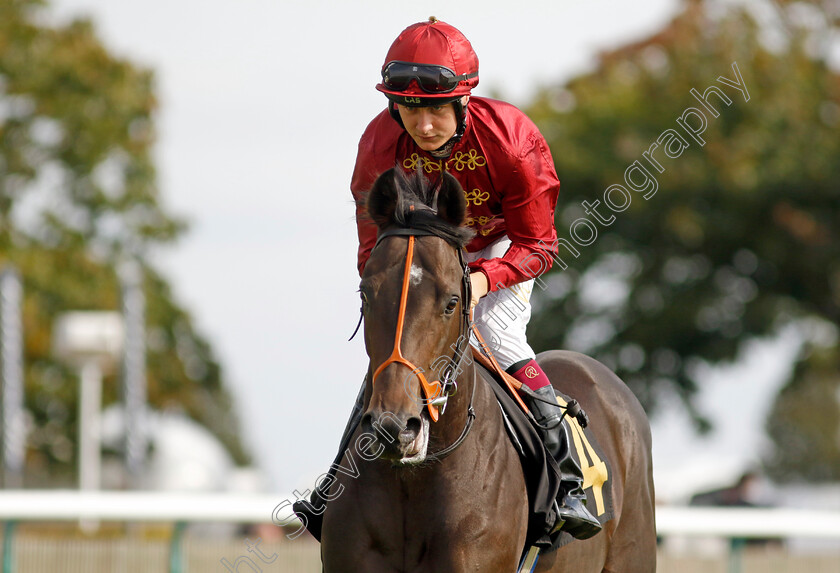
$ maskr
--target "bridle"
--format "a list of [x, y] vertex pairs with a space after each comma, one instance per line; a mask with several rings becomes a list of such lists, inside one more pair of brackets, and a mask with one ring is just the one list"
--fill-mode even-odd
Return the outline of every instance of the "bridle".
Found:
[[[408, 244], [394, 345], [391, 355], [374, 371], [371, 381], [372, 385], [386, 367], [395, 363], [401, 364], [409, 368], [419, 379], [425, 395], [425, 403], [432, 421], [437, 422], [440, 414], [444, 413], [449, 397], [457, 392], [457, 382], [455, 378], [461, 369], [461, 365], [469, 348], [471, 283], [469, 276], [469, 269], [465, 262], [462, 249], [456, 249], [463, 272], [462, 280], [461, 321], [458, 338], [454, 346], [452, 358], [448, 360], [441, 374], [441, 379], [430, 383], [425, 377], [423, 369], [413, 364], [402, 355], [401, 342], [407, 303], [411, 267], [413, 259], [415, 236], [439, 236], [431, 230], [411, 228], [394, 227], [381, 231], [374, 247], [378, 246], [383, 239], [394, 236], [408, 236]], [[471, 400], [470, 407], [470, 425], [474, 414]]]
[[[471, 322], [470, 309], [471, 293], [470, 271], [465, 262], [462, 249], [457, 248], [459, 263], [463, 271], [462, 281], [461, 320], [458, 338], [454, 346], [454, 352], [444, 368], [440, 380], [429, 383], [422, 370], [406, 359], [402, 354], [400, 349], [415, 240], [416, 236], [439, 236], [431, 230], [411, 228], [392, 227], [381, 231], [374, 248], [385, 238], [395, 236], [408, 236], [408, 244], [394, 347], [389, 358], [378, 367], [370, 380], [373, 385], [378, 375], [390, 364], [398, 363], [410, 368], [420, 381], [426, 397], [425, 401], [431, 420], [436, 422], [445, 411], [449, 397], [457, 392], [456, 376], [460, 373], [462, 363], [469, 349], [469, 337], [471, 330]], [[474, 380], [465, 424], [459, 437], [451, 444], [442, 450], [425, 456], [426, 461], [441, 460], [460, 446], [469, 433], [476, 416], [473, 404], [477, 382]]]

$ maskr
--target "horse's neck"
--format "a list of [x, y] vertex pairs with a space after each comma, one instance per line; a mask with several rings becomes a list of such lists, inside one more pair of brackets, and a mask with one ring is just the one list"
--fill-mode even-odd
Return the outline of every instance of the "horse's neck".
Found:
[[469, 451], [474, 447], [468, 444], [476, 444], [476, 435], [494, 428], [494, 424], [499, 423], [496, 428], [500, 427], [499, 408], [495, 406], [495, 397], [482, 378], [477, 366], [474, 362], [470, 361], [463, 366], [457, 380], [457, 393], [451, 396], [445, 412], [436, 423], [432, 422], [431, 439], [438, 450], [448, 447], [459, 439], [469, 421], [469, 410], [473, 411], [475, 418], [470, 429], [470, 434], [475, 434], [464, 441], [450, 456], [454, 457]]

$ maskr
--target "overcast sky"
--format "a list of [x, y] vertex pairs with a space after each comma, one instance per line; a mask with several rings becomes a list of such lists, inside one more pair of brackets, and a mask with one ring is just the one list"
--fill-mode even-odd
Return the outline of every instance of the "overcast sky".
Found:
[[[677, 0], [649, 0], [643, 3], [553, 1], [549, 2], [352, 2], [244, 0], [56, 0], [52, 10], [62, 22], [76, 15], [90, 15], [110, 51], [155, 70], [160, 104], [156, 156], [164, 205], [193, 223], [188, 235], [154, 261], [171, 280], [178, 300], [190, 310], [200, 331], [212, 341], [237, 404], [247, 443], [278, 492], [306, 486], [330, 463], [367, 364], [362, 339], [346, 342], [358, 319], [355, 223], [348, 187], [358, 140], [366, 124], [386, 103], [374, 88], [387, 47], [405, 26], [433, 15], [462, 29], [479, 55], [481, 74], [476, 94], [499, 93], [514, 104], [525, 105], [538, 86], [559, 83], [592, 66], [597, 52], [640, 38], [662, 27], [678, 10]], [[751, 409], [738, 439], [724, 439], [726, 459], [717, 443], [693, 439], [676, 407], [655, 425], [656, 465], [663, 478], [688, 469], [688, 461], [705, 464], [705, 454], [721, 465], [736, 468], [757, 445], [764, 412], [750, 397], [779, 385], [777, 379], [711, 377], [703, 402], [742, 396]], [[756, 352], [759, 364], [784, 354], [789, 343]]]

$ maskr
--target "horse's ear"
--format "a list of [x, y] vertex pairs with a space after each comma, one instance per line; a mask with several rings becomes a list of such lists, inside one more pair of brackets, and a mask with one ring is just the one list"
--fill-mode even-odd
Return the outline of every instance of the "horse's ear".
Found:
[[437, 213], [439, 217], [457, 226], [463, 226], [466, 220], [467, 203], [463, 190], [456, 178], [444, 170], [440, 183], [437, 199]]
[[375, 182], [367, 197], [367, 210], [370, 217], [377, 225], [380, 229], [385, 227], [393, 222], [397, 199], [397, 191], [395, 177], [395, 169], [391, 168], [380, 175]]

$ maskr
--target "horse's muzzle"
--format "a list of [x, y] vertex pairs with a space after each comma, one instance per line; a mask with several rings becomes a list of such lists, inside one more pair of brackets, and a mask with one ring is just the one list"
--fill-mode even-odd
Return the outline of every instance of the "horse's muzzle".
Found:
[[363, 416], [361, 424], [363, 431], [375, 437], [377, 441], [369, 443], [370, 453], [381, 452], [379, 457], [396, 462], [405, 463], [420, 463], [425, 457], [428, 441], [429, 422], [417, 415], [411, 415], [404, 413], [396, 414], [385, 411], [368, 410]]

